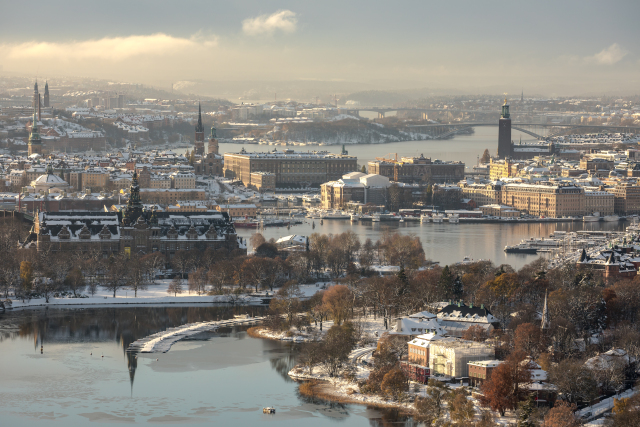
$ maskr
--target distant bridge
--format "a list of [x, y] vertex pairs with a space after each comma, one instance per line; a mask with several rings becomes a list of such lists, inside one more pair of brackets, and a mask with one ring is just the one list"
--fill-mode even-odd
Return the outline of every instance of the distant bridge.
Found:
[[[640, 133], [640, 126], [591, 125], [571, 124], [553, 124], [521, 123], [516, 122], [511, 125], [512, 129], [520, 131], [538, 139], [551, 138], [567, 131], [577, 130], [590, 131], [594, 133], [599, 133], [605, 131], [624, 133]], [[474, 127], [499, 126], [497, 121], [493, 123], [463, 123], [441, 124], [409, 125], [406, 127], [413, 131], [430, 135], [435, 139], [444, 139]], [[542, 135], [538, 129], [546, 130], [552, 128], [562, 128], [549, 134]]]

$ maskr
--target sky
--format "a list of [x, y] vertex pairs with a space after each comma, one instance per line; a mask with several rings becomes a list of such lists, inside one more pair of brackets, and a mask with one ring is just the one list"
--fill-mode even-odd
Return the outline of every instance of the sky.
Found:
[[37, 76], [77, 76], [162, 85], [177, 83], [187, 87], [192, 81], [325, 81], [365, 83], [376, 89], [449, 88], [480, 93], [518, 91], [522, 88], [541, 94], [597, 93], [606, 91], [639, 93], [640, 89], [640, 54], [638, 17], [640, 13], [640, 0], [597, 0], [528, 1], [458, 0], [382, 1], [340, 0], [306, 1], [120, 0], [98, 1], [85, 0], [29, 1], [0, 0], [0, 71]]

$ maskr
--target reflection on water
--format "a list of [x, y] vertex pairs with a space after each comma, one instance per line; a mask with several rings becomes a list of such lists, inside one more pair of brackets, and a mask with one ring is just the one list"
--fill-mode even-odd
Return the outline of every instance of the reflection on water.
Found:
[[[190, 322], [222, 319], [245, 313], [258, 315], [260, 308], [220, 306], [192, 307], [147, 307], [64, 309], [48, 308], [6, 312], [0, 315], [0, 408], [4, 425], [57, 424], [60, 420], [67, 426], [86, 425], [87, 420], [104, 425], [157, 422], [173, 425], [194, 422], [223, 424], [251, 425], [257, 422], [276, 422], [280, 425], [300, 425], [301, 418], [308, 427], [337, 423], [350, 426], [411, 425], [392, 411], [382, 411], [357, 405], [345, 405], [297, 396], [297, 385], [286, 374], [295, 365], [299, 344], [249, 338], [244, 327], [206, 332], [176, 343], [167, 354], [133, 354], [125, 351], [130, 343], [149, 334]], [[277, 407], [277, 415], [265, 417], [261, 410], [265, 406]]]

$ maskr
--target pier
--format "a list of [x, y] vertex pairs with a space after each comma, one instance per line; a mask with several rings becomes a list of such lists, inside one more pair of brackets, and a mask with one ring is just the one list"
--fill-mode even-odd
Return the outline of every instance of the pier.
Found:
[[248, 325], [256, 324], [264, 319], [264, 317], [249, 317], [245, 318], [216, 321], [191, 323], [156, 333], [140, 339], [130, 344], [127, 350], [129, 352], [152, 353], [164, 353], [168, 352], [173, 344], [178, 341], [205, 331], [216, 330], [221, 327], [229, 326]]

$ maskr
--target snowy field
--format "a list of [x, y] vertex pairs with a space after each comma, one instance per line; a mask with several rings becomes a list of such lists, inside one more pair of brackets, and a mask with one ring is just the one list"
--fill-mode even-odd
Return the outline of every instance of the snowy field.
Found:
[[[160, 280], [155, 284], [149, 285], [147, 290], [138, 291], [136, 298], [133, 291], [126, 289], [119, 290], [114, 298], [113, 293], [99, 286], [94, 296], [86, 294], [88, 298], [56, 298], [50, 297], [48, 303], [42, 298], [27, 300], [23, 303], [21, 300], [12, 298], [12, 307], [16, 309], [29, 307], [50, 306], [69, 306], [135, 304], [202, 304], [209, 303], [262, 304], [261, 296], [267, 296], [265, 291], [255, 293], [250, 291], [246, 294], [242, 294], [238, 296], [216, 295], [198, 295], [194, 292], [189, 293], [187, 285], [183, 286], [183, 293], [175, 295], [167, 292], [171, 280]], [[320, 285], [302, 285], [300, 288], [301, 298], [309, 298], [320, 289]], [[269, 296], [273, 296], [274, 292], [269, 292]]]

